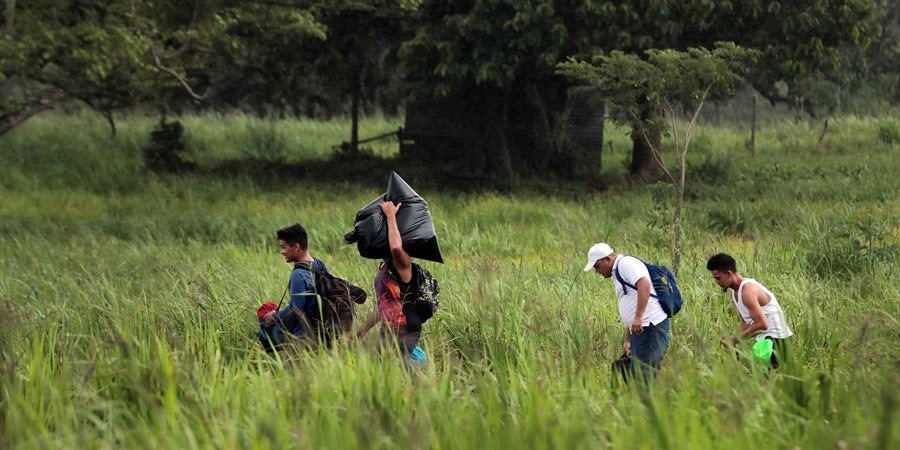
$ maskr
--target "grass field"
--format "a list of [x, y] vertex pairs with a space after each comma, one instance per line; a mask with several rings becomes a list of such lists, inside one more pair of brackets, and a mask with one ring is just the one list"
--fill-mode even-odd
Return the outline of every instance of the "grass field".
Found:
[[[895, 265], [900, 253], [900, 116], [833, 118], [823, 144], [817, 145], [819, 126], [787, 121], [762, 129], [754, 156], [745, 151], [746, 131], [700, 125], [690, 154], [683, 255], [679, 281], [687, 306], [673, 321], [674, 338], [663, 371], [649, 395], [611, 389], [610, 363], [618, 356], [623, 333], [610, 280], [581, 271], [588, 246], [602, 239], [622, 252], [667, 264], [670, 257], [674, 188], [659, 181], [630, 182], [625, 176], [628, 142], [625, 130], [608, 128], [615, 152], [604, 154], [605, 191], [575, 180], [558, 191], [522, 189], [521, 193], [439, 190], [418, 173], [406, 178], [430, 204], [446, 264], [425, 264], [443, 285], [441, 310], [426, 326], [422, 342], [431, 359], [426, 368], [409, 374], [395, 359], [378, 357], [368, 342], [327, 352], [272, 359], [257, 347], [255, 307], [280, 296], [290, 269], [279, 256], [274, 231], [297, 221], [311, 232], [311, 251], [337, 274], [370, 288], [377, 262], [360, 258], [355, 247], [342, 244], [358, 209], [383, 192], [391, 165], [355, 180], [335, 182], [313, 172], [294, 179], [219, 175], [214, 171], [162, 176], [146, 173], [140, 154], [155, 120], [136, 117], [122, 120], [114, 138], [99, 117], [79, 114], [36, 117], [0, 141], [0, 448], [605, 448], [622, 449], [719, 448], [890, 449], [900, 445], [898, 414], [900, 292]], [[783, 375], [767, 378], [745, 367], [718, 349], [719, 338], [737, 328], [734, 309], [704, 268], [707, 257], [721, 250], [735, 255], [742, 273], [760, 280], [778, 295], [796, 336], [793, 348], [806, 398], [799, 401]], [[264, 121], [243, 116], [183, 117], [192, 159], [203, 167], [250, 157], [295, 163], [327, 157], [349, 128], [346, 122]], [[365, 123], [363, 138], [397, 128], [401, 121], [379, 117]], [[388, 142], [372, 152], [390, 158], [396, 151]]]

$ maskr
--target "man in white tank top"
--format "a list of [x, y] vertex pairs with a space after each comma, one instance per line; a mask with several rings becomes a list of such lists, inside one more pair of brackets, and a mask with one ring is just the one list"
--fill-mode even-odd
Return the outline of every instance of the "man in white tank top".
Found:
[[723, 337], [722, 342], [723, 347], [730, 347], [745, 339], [754, 338], [758, 340], [768, 339], [773, 341], [775, 350], [771, 358], [772, 368], [779, 368], [779, 356], [782, 364], [787, 360], [787, 346], [784, 340], [794, 335], [787, 324], [784, 313], [775, 295], [760, 283], [755, 280], [743, 277], [737, 273], [736, 262], [730, 255], [720, 253], [713, 256], [708, 260], [707, 267], [716, 283], [726, 292], [731, 290], [731, 298], [740, 316], [740, 335]]

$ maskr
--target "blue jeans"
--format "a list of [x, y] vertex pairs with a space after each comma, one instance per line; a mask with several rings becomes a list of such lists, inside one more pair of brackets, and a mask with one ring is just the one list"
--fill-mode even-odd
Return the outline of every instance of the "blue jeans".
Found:
[[258, 330], [258, 336], [260, 343], [267, 353], [271, 353], [277, 350], [279, 346], [283, 345], [287, 340], [287, 336], [283, 328], [278, 325], [269, 325], [262, 323], [261, 324]]
[[668, 348], [671, 339], [670, 328], [670, 322], [668, 318], [663, 321], [655, 325], [644, 327], [642, 333], [630, 336], [631, 348], [631, 372], [633, 376], [638, 370], [644, 383], [656, 377], [656, 371], [661, 368], [663, 358]]
[[381, 327], [382, 346], [382, 350], [399, 351], [400, 356], [408, 363], [419, 364], [424, 362], [424, 352], [418, 347], [421, 331], [410, 331], [403, 327], [397, 333], [387, 327]]

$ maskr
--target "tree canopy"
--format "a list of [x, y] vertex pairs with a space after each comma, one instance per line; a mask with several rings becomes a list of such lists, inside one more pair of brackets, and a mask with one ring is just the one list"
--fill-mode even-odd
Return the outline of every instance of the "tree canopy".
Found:
[[[513, 107], [540, 121], [525, 121], [535, 137], [517, 144], [540, 155], [558, 155], [563, 144], [556, 133], [560, 119], [553, 116], [569, 84], [557, 78], [552, 68], [569, 57], [581, 57], [617, 51], [622, 54], [640, 55], [647, 50], [685, 50], [692, 47], [712, 47], [716, 41], [728, 41], [759, 52], [759, 63], [752, 68], [746, 79], [773, 101], [787, 101], [799, 105], [808, 99], [808, 81], [849, 69], [841, 64], [841, 53], [845, 48], [866, 46], [878, 32], [871, 19], [876, 4], [870, 0], [807, 0], [785, 3], [758, 0], [742, 2], [640, 0], [611, 2], [535, 0], [531, 1], [477, 0], [463, 2], [436, 0], [422, 2], [414, 38], [406, 42], [400, 51], [420, 95], [445, 96], [454, 95], [471, 96], [474, 91], [484, 102], [494, 102], [495, 108], [484, 108], [484, 119], [493, 123], [488, 127], [505, 131], [486, 133], [480, 139], [492, 141], [488, 147], [502, 156], [493, 160], [502, 174], [511, 170], [509, 161], [532, 162], [527, 151], [524, 158], [518, 157], [522, 149], [509, 148], [515, 137], [524, 135], [508, 112], [511, 97], [517, 100]], [[633, 150], [632, 172], [639, 172], [650, 164], [649, 150], [638, 137]], [[637, 120], [658, 142], [659, 132], [651, 125], [658, 120], [648, 102], [636, 103], [645, 106]]]
[[4, 31], [0, 39], [0, 119], [0, 135], [33, 114], [65, 98], [78, 100], [103, 113], [113, 126], [112, 114], [114, 110], [138, 104], [156, 96], [162, 91], [178, 86], [194, 89], [204, 84], [202, 79], [193, 78], [188, 74], [201, 66], [208, 36], [218, 33], [217, 24], [208, 4], [198, 1], [187, 6], [170, 0], [149, 3], [120, 0], [98, 1], [79, 0], [18, 2], [7, 0], [7, 8], [3, 11]]
[[[759, 52], [740, 48], [733, 43], [717, 43], [713, 49], [691, 47], [684, 51], [649, 49], [641, 55], [625, 53], [616, 49], [607, 55], [596, 55], [589, 61], [571, 59], [558, 65], [558, 72], [562, 75], [589, 83], [597, 89], [594, 94], [610, 103], [611, 118], [623, 124], [630, 124], [639, 117], [646, 104], [652, 109], [682, 110], [693, 110], [708, 97], [731, 94], [753, 61], [759, 57]], [[657, 122], [656, 127], [664, 125]]]
[[[316, 115], [358, 111], [362, 104], [395, 110], [406, 101], [457, 101], [469, 114], [462, 119], [472, 135], [465, 147], [485, 161], [484, 172], [506, 177], [537, 170], [565, 174], [578, 161], [564, 133], [572, 79], [556, 74], [556, 65], [572, 57], [587, 60], [596, 55], [635, 55], [644, 60], [655, 51], [712, 48], [715, 42], [730, 42], [759, 53], [758, 62], [750, 67], [745, 79], [771, 101], [783, 101], [813, 112], [822, 102], [822, 81], [844, 85], [863, 78], [897, 84], [896, 75], [880, 76], [895, 68], [898, 8], [887, 0], [799, 0], [795, 1], [631, 0], [620, 1], [542, 0], [213, 0], [139, 2], [131, 0], [37, 0], [26, 2], [6, 0], [0, 38], [0, 134], [62, 99], [76, 99], [103, 113], [113, 126], [113, 111], [138, 105], [166, 108], [238, 108], [266, 114], [272, 111]], [[648, 163], [648, 149], [634, 139], [632, 171], [641, 171]], [[652, 101], [634, 103], [646, 106], [636, 119], [654, 135]]]
[[[596, 56], [589, 62], [572, 59], [559, 65], [559, 72], [569, 77], [585, 81], [596, 87], [596, 94], [611, 103], [614, 118], [621, 123], [638, 125], [639, 138], [647, 142], [655, 159], [669, 177], [677, 191], [674, 219], [674, 246], [672, 267], [677, 275], [680, 265], [682, 228], [681, 223], [686, 181], [686, 158], [690, 145], [692, 131], [704, 102], [709, 95], [730, 93], [741, 80], [747, 68], [759, 55], [758, 51], [743, 49], [732, 43], [717, 43], [713, 49], [691, 47], [684, 51], [650, 49], [643, 55], [628, 54], [617, 50], [607, 55]], [[640, 117], [648, 108], [663, 112], [655, 118], [668, 120], [675, 143], [677, 173], [673, 174], [664, 161], [659, 146], [654, 144]], [[679, 138], [678, 113], [687, 109], [690, 118], [683, 135]], [[659, 122], [647, 124], [656, 130], [665, 126]]]

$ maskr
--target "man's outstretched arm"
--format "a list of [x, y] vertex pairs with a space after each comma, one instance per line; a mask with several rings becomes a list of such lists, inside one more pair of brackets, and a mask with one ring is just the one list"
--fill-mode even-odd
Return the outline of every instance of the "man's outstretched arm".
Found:
[[388, 241], [392, 257], [393, 266], [397, 271], [403, 283], [409, 283], [412, 279], [412, 265], [410, 257], [407, 252], [403, 249], [402, 240], [396, 218], [396, 215], [402, 204], [395, 204], [389, 201], [385, 201], [380, 206], [386, 218], [388, 229]]

